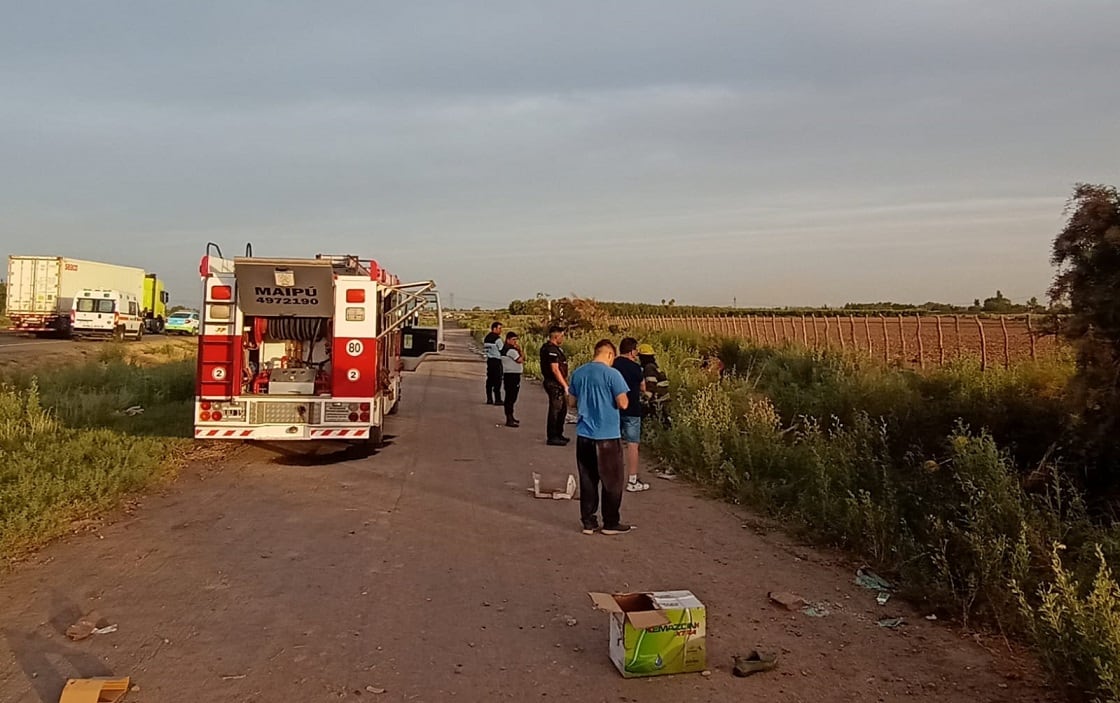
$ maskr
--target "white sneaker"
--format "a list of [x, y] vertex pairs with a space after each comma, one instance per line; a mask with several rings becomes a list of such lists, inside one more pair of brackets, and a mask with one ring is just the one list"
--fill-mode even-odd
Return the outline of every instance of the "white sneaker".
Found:
[[629, 480], [626, 489], [629, 492], [641, 492], [649, 489], [650, 485], [639, 480]]

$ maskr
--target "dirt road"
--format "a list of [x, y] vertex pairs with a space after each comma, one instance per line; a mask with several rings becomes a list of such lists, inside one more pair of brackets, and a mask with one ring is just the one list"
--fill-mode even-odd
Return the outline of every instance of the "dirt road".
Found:
[[[774, 533], [758, 534], [729, 506], [700, 497], [688, 486], [657, 480], [650, 492], [626, 496], [622, 515], [639, 526], [632, 535], [582, 536], [575, 502], [534, 500], [525, 491], [532, 469], [574, 469], [574, 450], [543, 444], [544, 392], [532, 384], [523, 390], [522, 429], [499, 428], [500, 409], [483, 405], [482, 367], [472, 356], [461, 361], [428, 362], [407, 382], [402, 410], [389, 429], [394, 439], [374, 456], [362, 459], [279, 457], [254, 447], [222, 465], [193, 467], [167, 494], [150, 497], [113, 525], [55, 544], [2, 578], [0, 595], [0, 701], [56, 701], [66, 676], [128, 674], [141, 686], [127, 701], [518, 701], [575, 698], [582, 701], [895, 701], [1030, 701], [1046, 699], [1045, 692], [1014, 673], [1031, 665], [994, 657], [975, 643], [893, 601], [884, 608], [852, 581], [852, 565]], [[708, 605], [710, 674], [623, 680], [607, 659], [607, 617], [590, 609], [587, 590], [692, 589]], [[744, 680], [730, 676], [730, 656], [759, 645], [783, 652], [779, 669]], [[767, 603], [769, 590], [789, 590], [827, 604], [832, 614], [821, 619], [779, 610]], [[120, 631], [72, 643], [61, 633], [82, 611], [95, 610]], [[907, 625], [896, 631], [879, 628], [877, 619], [905, 615]], [[467, 340], [461, 332], [449, 341], [461, 352]]]

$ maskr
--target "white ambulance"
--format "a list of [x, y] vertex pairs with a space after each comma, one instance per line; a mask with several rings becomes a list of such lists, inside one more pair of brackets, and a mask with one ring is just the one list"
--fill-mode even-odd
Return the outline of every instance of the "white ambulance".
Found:
[[127, 339], [140, 340], [143, 335], [143, 318], [139, 300], [136, 295], [116, 290], [98, 289], [85, 289], [75, 292], [70, 315], [72, 336], [79, 338], [89, 337], [108, 338], [121, 341]]

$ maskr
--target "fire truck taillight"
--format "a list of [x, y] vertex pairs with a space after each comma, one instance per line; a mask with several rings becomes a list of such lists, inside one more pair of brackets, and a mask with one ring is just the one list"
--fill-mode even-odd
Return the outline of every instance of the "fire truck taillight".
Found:
[[203, 410], [199, 414], [199, 420], [205, 422], [211, 420], [211, 412]]
[[219, 285], [211, 287], [211, 298], [214, 300], [218, 300], [227, 301], [232, 300], [232, 287], [227, 285]]
[[354, 412], [353, 412], [349, 414], [349, 421], [352, 422], [358, 422], [359, 420], [359, 414]]
[[346, 291], [345, 298], [347, 303], [365, 303], [365, 289], [347, 289]]
[[222, 419], [222, 415], [221, 411], [215, 410], [211, 413], [211, 420], [218, 421]]
[[362, 412], [359, 417], [360, 421], [365, 422], [369, 422], [371, 417], [370, 413], [368, 412]]
[[371, 404], [367, 402], [362, 402], [364, 403], [360, 403], [359, 407], [362, 412], [368, 412], [371, 408]]
[[346, 321], [355, 322], [360, 322], [365, 320], [365, 312], [364, 308], [358, 307], [347, 307], [345, 310], [345, 317]]
[[201, 410], [210, 410], [212, 406], [210, 402], [208, 401], [204, 401], [200, 402], [199, 406]]
[[219, 305], [210, 305], [209, 310], [208, 319], [217, 320], [228, 320], [231, 318], [232, 310], [232, 306], [223, 304]]

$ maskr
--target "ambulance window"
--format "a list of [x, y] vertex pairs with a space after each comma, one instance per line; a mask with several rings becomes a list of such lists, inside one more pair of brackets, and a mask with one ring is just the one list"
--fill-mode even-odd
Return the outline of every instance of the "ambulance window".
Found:
[[134, 316], [139, 314], [138, 304], [134, 301], [129, 301], [129, 314]]
[[111, 313], [115, 312], [115, 301], [108, 299], [96, 299], [96, 312], [101, 313]]
[[89, 298], [79, 298], [77, 302], [76, 309], [79, 312], [87, 313], [94, 312], [96, 301]]

